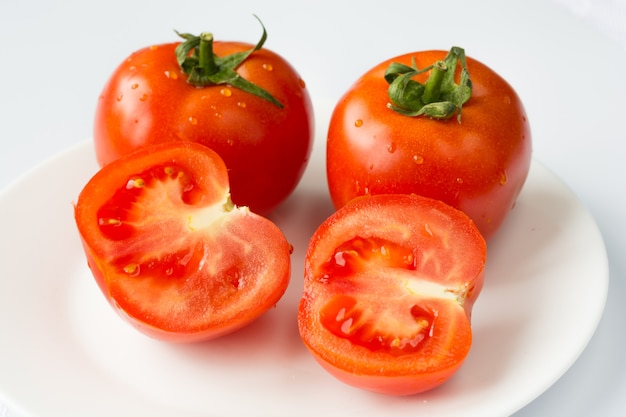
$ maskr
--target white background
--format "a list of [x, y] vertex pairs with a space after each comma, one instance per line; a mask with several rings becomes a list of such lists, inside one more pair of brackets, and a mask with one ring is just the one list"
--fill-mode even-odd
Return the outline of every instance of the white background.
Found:
[[[0, 6], [0, 190], [42, 162], [91, 136], [93, 111], [101, 87], [114, 67], [134, 50], [147, 45], [174, 40], [173, 29], [197, 33], [210, 28], [217, 38], [256, 41], [261, 32], [251, 13], [259, 14], [270, 33], [266, 46], [288, 58], [306, 80], [316, 106], [335, 102], [360, 74], [383, 59], [417, 49], [448, 49], [453, 43], [464, 47], [468, 53], [491, 66], [512, 83], [526, 104], [534, 136], [534, 155], [564, 180], [594, 215], [606, 242], [610, 265], [610, 290], [605, 313], [595, 335], [577, 362], [554, 386], [515, 416], [621, 416], [626, 414], [626, 333], [622, 322], [626, 314], [626, 260], [626, 167], [625, 89], [626, 53], [626, 5], [619, 0], [487, 1], [459, 2], [459, 7], [434, 9], [425, 2], [322, 1], [284, 2], [223, 1], [223, 6], [206, 1], [120, 1], [92, 2], [72, 0], [4, 0]], [[0, 416], [18, 417], [10, 413], [0, 397]], [[10, 343], [5, 338], [0, 328], [0, 343]], [[324, 132], [318, 132], [317, 141], [324, 141]], [[433, 9], [442, 13], [428, 15]]]

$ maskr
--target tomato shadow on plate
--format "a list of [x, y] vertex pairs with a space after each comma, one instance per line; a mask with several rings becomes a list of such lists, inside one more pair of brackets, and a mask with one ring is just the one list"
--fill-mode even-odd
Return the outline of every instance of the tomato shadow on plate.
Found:
[[324, 220], [330, 216], [335, 210], [326, 189], [309, 188], [298, 188], [280, 207], [271, 214], [270, 219], [280, 227], [289, 242], [293, 247], [293, 252], [291, 256], [291, 281], [286, 293], [280, 303], [288, 305], [290, 309], [296, 309], [303, 289], [304, 267], [304, 261], [311, 237]]
[[[472, 386], [478, 389], [510, 379], [511, 372], [520, 375], [541, 373], [545, 364], [529, 359], [533, 357], [533, 349], [541, 350], [554, 344], [557, 332], [546, 334], [541, 323], [547, 319], [544, 315], [554, 310], [554, 300], [559, 281], [563, 280], [563, 262], [567, 260], [573, 245], [581, 245], [572, 234], [579, 212], [566, 188], [560, 188], [543, 181], [526, 188], [499, 233], [489, 242], [487, 267], [483, 289], [474, 306], [471, 326], [474, 334], [472, 350], [463, 368], [472, 376]], [[529, 340], [533, 340], [532, 347], [529, 352]]]
[[551, 255], [557, 246], [561, 245], [565, 235], [571, 227], [574, 214], [571, 197], [554, 191], [548, 187], [535, 186], [525, 188], [520, 197], [499, 231], [488, 243], [487, 262], [485, 286], [490, 287], [501, 285], [508, 285], [511, 281], [524, 280], [533, 277], [551, 267], [555, 260]]

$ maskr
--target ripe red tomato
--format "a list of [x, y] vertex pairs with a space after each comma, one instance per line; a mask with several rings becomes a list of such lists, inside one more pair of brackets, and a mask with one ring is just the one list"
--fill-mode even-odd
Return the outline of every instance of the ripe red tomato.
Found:
[[75, 218], [90, 268], [100, 288], [114, 309], [141, 331], [154, 338], [174, 342], [189, 342], [213, 338], [235, 330], [251, 322], [277, 303], [286, 289], [290, 276], [290, 246], [281, 231], [267, 219], [235, 205], [230, 201], [227, 172], [224, 163], [214, 151], [195, 143], [175, 142], [142, 149], [112, 162], [101, 169], [84, 187], [75, 206]]
[[324, 368], [341, 381], [360, 388], [395, 395], [406, 395], [426, 391], [443, 383], [459, 369], [470, 349], [472, 340], [470, 321], [472, 307], [482, 288], [486, 258], [486, 243], [473, 222], [463, 213], [440, 201], [416, 195], [394, 194], [355, 198], [328, 218], [313, 235], [306, 255], [304, 289], [299, 308], [298, 320], [301, 337], [313, 356]]
[[[501, 77], [482, 63], [465, 56], [462, 49], [454, 47], [449, 55], [442, 51], [425, 51], [406, 54], [381, 63], [365, 73], [339, 101], [332, 115], [327, 138], [327, 171], [329, 188], [334, 205], [339, 208], [354, 197], [367, 194], [396, 193], [414, 193], [441, 200], [463, 211], [472, 218], [487, 240], [491, 238], [499, 228], [512, 207], [527, 177], [531, 158], [531, 133], [523, 105], [513, 88]], [[414, 68], [427, 68], [441, 61], [448, 65], [441, 88], [443, 104], [424, 98], [432, 83], [434, 70], [419, 72]], [[409, 108], [417, 93], [417, 102], [430, 102], [424, 115], [417, 115], [420, 111]], [[394, 89], [410, 96], [404, 100], [390, 100], [391, 79]], [[471, 77], [462, 88], [461, 66], [456, 63], [457, 56]], [[394, 67], [403, 69], [405, 77], [394, 73]], [[462, 109], [458, 118], [451, 117]], [[460, 102], [454, 104], [454, 98], [461, 98]], [[444, 116], [437, 112], [447, 110]]]
[[170, 141], [197, 142], [216, 150], [228, 167], [234, 204], [248, 206], [256, 213], [268, 213], [285, 199], [296, 187], [307, 164], [312, 147], [314, 125], [312, 104], [304, 82], [296, 71], [284, 58], [267, 49], [260, 49], [265, 39], [265, 29], [262, 39], [256, 46], [238, 42], [214, 42], [209, 33], [197, 37], [183, 35], [185, 41], [147, 47], [132, 54], [115, 70], [104, 87], [97, 104], [94, 131], [95, 148], [98, 162], [105, 165], [139, 148]]

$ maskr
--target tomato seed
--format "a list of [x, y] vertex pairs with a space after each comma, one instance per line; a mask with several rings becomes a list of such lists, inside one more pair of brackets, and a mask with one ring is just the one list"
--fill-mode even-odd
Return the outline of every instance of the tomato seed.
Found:
[[136, 263], [133, 263], [128, 265], [123, 268], [124, 272], [128, 274], [128, 275], [135, 276], [139, 275], [140, 269], [140, 265]]
[[118, 226], [122, 224], [121, 220], [117, 219], [107, 218], [109, 219], [100, 218], [98, 222], [101, 226], [107, 225], [114, 226]]
[[139, 178], [137, 179], [132, 179], [127, 182], [126, 187], [128, 189], [138, 188], [142, 188], [145, 186], [145, 182], [143, 179]]

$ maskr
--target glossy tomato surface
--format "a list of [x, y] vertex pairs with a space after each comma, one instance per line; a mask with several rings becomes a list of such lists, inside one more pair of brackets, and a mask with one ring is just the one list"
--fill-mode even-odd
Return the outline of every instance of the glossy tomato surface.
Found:
[[[480, 62], [467, 56], [467, 66], [473, 87], [472, 95], [462, 107], [462, 116], [459, 123], [456, 117], [440, 120], [423, 116], [409, 117], [388, 108], [390, 101], [385, 73], [391, 63], [400, 63], [425, 68], [446, 56], [446, 51], [422, 51], [399, 56], [381, 63], [365, 73], [338, 102], [332, 116], [327, 137], [327, 165], [328, 183], [332, 199], [338, 209], [354, 197], [367, 194], [413, 193], [441, 200], [463, 211], [472, 218], [486, 239], [490, 239], [497, 231], [513, 206], [528, 174], [532, 149], [530, 128], [522, 102], [512, 87], [500, 76]], [[431, 72], [427, 71], [414, 78], [424, 83]]]
[[471, 347], [472, 337], [470, 322], [472, 308], [482, 288], [486, 258], [486, 243], [473, 222], [463, 213], [439, 201], [415, 195], [378, 195], [356, 198], [328, 218], [313, 235], [306, 255], [304, 289], [299, 308], [298, 322], [301, 336], [305, 344], [319, 363], [339, 380], [359, 388], [395, 395], [408, 395], [432, 389], [449, 379], [463, 363]]
[[154, 338], [174, 342], [189, 342], [217, 337], [245, 326], [276, 304], [286, 289], [290, 276], [290, 246], [278, 227], [265, 218], [233, 205], [229, 197], [229, 184], [225, 165], [215, 152], [199, 144], [177, 142], [143, 149], [106, 165], [84, 187], [75, 206], [75, 218], [89, 266], [101, 290], [115, 310], [141, 331]]
[[[175, 52], [179, 42], [152, 46], [136, 51], [115, 69], [99, 97], [95, 116], [94, 139], [98, 163], [105, 165], [122, 156], [141, 148], [163, 142], [176, 141], [198, 142], [215, 150], [228, 166], [233, 201], [240, 206], [249, 206], [254, 212], [266, 214], [282, 202], [296, 187], [307, 164], [312, 146], [314, 125], [312, 104], [304, 82], [294, 68], [281, 56], [265, 48], [254, 52], [235, 69], [242, 78], [266, 90], [281, 103], [282, 108], [262, 98], [226, 84], [199, 87], [189, 84], [187, 75], [180, 69]], [[213, 50], [218, 57], [249, 50], [254, 46], [246, 43], [214, 41]]]

